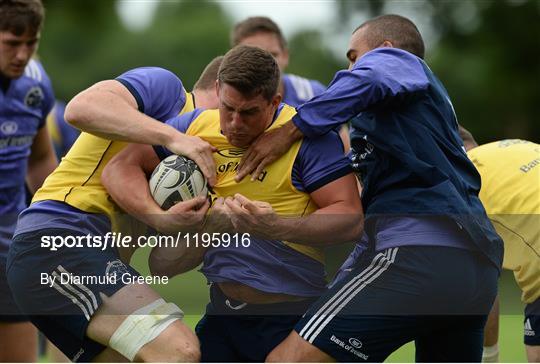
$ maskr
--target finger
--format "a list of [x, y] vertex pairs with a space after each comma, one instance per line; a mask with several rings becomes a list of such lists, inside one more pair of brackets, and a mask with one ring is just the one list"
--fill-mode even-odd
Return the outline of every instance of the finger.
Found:
[[207, 180], [209, 185], [213, 187], [216, 183], [216, 171], [215, 162], [210, 151], [208, 149], [207, 151], [196, 154], [193, 159], [197, 164], [201, 170], [201, 171]]
[[264, 170], [265, 167], [272, 162], [272, 159], [268, 157], [266, 157], [260, 161], [255, 170], [256, 171], [251, 174], [251, 181], [255, 181]]
[[208, 210], [210, 207], [210, 203], [207, 198], [203, 200], [205, 201], [201, 204], [197, 206], [195, 210], [197, 214], [205, 215]]
[[257, 207], [254, 203], [253, 201], [242, 195], [238, 193], [234, 196], [235, 201], [239, 202], [241, 207], [247, 210], [252, 213], [257, 213]]
[[252, 201], [258, 208], [265, 209], [271, 209], [271, 205], [267, 202], [263, 201]]
[[240, 182], [243, 178], [255, 170], [264, 157], [260, 156], [256, 154], [252, 154], [252, 155], [249, 160], [246, 160], [245, 164], [242, 169], [239, 169], [235, 178], [235, 182]]
[[178, 213], [181, 212], [190, 212], [188, 211], [196, 210], [198, 206], [203, 205], [206, 200], [206, 198], [202, 196], [199, 196], [192, 199], [185, 201], [180, 202], [172, 206], [169, 210], [169, 211]]
[[233, 214], [245, 214], [246, 212], [242, 207], [240, 203], [236, 200], [231, 198], [232, 199], [227, 198], [225, 202], [226, 206], [230, 209]]
[[248, 148], [244, 153], [238, 166], [239, 170], [241, 170], [245, 164], [252, 156], [252, 154], [254, 150], [254, 146], [258, 138], [248, 147]]

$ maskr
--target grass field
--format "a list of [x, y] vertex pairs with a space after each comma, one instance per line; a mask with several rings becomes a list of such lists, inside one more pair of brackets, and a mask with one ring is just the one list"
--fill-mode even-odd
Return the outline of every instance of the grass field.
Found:
[[[500, 291], [501, 318], [500, 327], [500, 362], [527, 362], [523, 342], [523, 306], [520, 301], [520, 292], [515, 283], [510, 272], [506, 272], [501, 276]], [[208, 301], [208, 288], [204, 276], [195, 270], [172, 279], [167, 285], [153, 287], [167, 300], [173, 302], [180, 306], [186, 315], [185, 321], [193, 328], [204, 312], [205, 306]], [[402, 347], [388, 358], [386, 362], [414, 362], [414, 345], [410, 343]], [[133, 259], [133, 265], [143, 274], [148, 274], [147, 261], [148, 251], [140, 250]], [[334, 261], [341, 261], [345, 252], [333, 253]], [[332, 264], [330, 271], [335, 269], [336, 264]]]

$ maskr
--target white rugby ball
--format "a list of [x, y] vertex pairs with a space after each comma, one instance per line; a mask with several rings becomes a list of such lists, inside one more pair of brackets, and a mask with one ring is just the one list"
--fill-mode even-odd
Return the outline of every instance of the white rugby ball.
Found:
[[183, 156], [171, 155], [160, 162], [151, 175], [149, 182], [150, 191], [156, 202], [162, 209], [166, 210], [178, 202], [189, 200], [202, 194], [206, 196], [208, 192], [206, 180], [196, 163], [192, 160]]

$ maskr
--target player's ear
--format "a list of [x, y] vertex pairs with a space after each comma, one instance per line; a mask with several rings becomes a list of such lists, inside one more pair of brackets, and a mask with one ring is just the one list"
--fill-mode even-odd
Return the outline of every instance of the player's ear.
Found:
[[273, 107], [277, 108], [282, 101], [282, 95], [279, 93], [272, 98], [271, 103]]
[[289, 50], [286, 48], [283, 49], [282, 58], [282, 62], [281, 60], [282, 66], [282, 71], [288, 66], [289, 60]]
[[215, 84], [216, 93], [218, 97], [219, 99], [220, 91], [220, 87], [219, 80], [217, 80], [216, 79]]
[[394, 46], [391, 41], [386, 40], [379, 46], [382, 47], [387, 47], [394, 48]]

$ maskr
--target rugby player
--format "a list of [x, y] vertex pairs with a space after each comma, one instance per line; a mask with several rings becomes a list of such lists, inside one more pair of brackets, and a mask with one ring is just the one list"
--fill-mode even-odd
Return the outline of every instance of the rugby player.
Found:
[[25, 183], [33, 193], [39, 188], [46, 177], [56, 166], [57, 162], [50, 142], [45, 120], [54, 103], [54, 97], [51, 83], [41, 64], [32, 58], [38, 45], [44, 14], [43, 4], [38, 0], [9, 1], [4, 0], [0, 2], [0, 343], [0, 361], [5, 362], [37, 361], [37, 342], [36, 329], [18, 309], [9, 289], [6, 277], [6, 258], [15, 228], [18, 214], [26, 207]]
[[[309, 306], [325, 290], [325, 277], [322, 252], [316, 247], [356, 240], [362, 230], [362, 211], [355, 177], [352, 173], [337, 133], [332, 132], [318, 139], [298, 141], [279, 159], [265, 169], [255, 181], [234, 182], [235, 169], [245, 148], [264, 132], [278, 128], [295, 114], [294, 108], [282, 103], [278, 88], [280, 73], [278, 66], [271, 54], [257, 47], [237, 46], [226, 54], [218, 74], [219, 110], [197, 110], [171, 119], [166, 123], [187, 134], [201, 137], [216, 147], [217, 182], [213, 188], [215, 200], [204, 229], [213, 233], [214, 244], [208, 250], [202, 246], [185, 248], [158, 248], [153, 250], [150, 262], [153, 273], [174, 275], [193, 268], [203, 261], [202, 272], [211, 283], [210, 298], [205, 315], [195, 328], [201, 343], [201, 360], [207, 362], [262, 362], [270, 351], [285, 337]], [[132, 144], [110, 161], [103, 174], [103, 181], [113, 197], [126, 211], [136, 215], [147, 215], [156, 205], [149, 192], [147, 177], [161, 160], [172, 153], [165, 148]], [[247, 209], [272, 226], [256, 231], [241, 243], [234, 233], [245, 231], [234, 229], [231, 222], [241, 215], [242, 209]]]
[[[62, 162], [37, 192], [30, 207], [21, 213], [8, 258], [8, 280], [16, 301], [20, 308], [31, 317], [32, 322], [72, 361], [118, 361], [133, 360], [151, 362], [176, 361], [197, 361], [199, 357], [199, 343], [192, 331], [180, 321], [183, 313], [175, 305], [165, 303], [156, 292], [139, 279], [139, 274], [127, 264], [136, 245], [120, 249], [114, 246], [94, 247], [84, 244], [71, 247], [63, 246], [56, 251], [43, 239], [91, 236], [103, 236], [112, 231], [125, 231], [134, 235], [139, 224], [125, 219], [100, 182], [100, 174], [108, 161], [128, 144], [83, 132]], [[147, 141], [164, 142], [174, 147], [177, 131], [159, 121], [193, 110], [196, 105], [210, 108], [218, 106], [214, 85], [221, 57], [210, 63], [195, 86], [193, 93], [186, 92], [179, 78], [167, 70], [151, 67], [139, 68], [126, 72], [114, 80], [100, 82], [76, 98], [68, 119], [78, 115], [85, 120], [74, 123], [113, 138], [114, 130], [124, 129], [144, 132], [147, 128], [146, 123], [159, 126], [145, 136], [131, 139], [135, 141]], [[202, 199], [178, 204], [167, 211], [156, 210], [152, 217], [160, 230], [177, 229], [202, 223], [209, 203]], [[102, 128], [98, 124], [88, 122], [103, 115], [106, 121], [121, 124]], [[200, 139], [179, 135], [188, 148], [191, 139], [203, 146], [207, 144]], [[92, 105], [85, 109], [84, 103], [102, 102], [100, 107]], [[131, 284], [119, 277], [129, 273]], [[122, 140], [131, 140], [129, 135], [124, 135]], [[122, 116], [132, 118], [123, 121]], [[91, 115], [98, 108], [97, 115]]]
[[239, 171], [239, 179], [254, 169], [256, 174], [298, 138], [319, 136], [352, 119], [351, 141], [353, 166], [362, 179], [362, 201], [366, 216], [367, 250], [361, 254], [352, 271], [312, 306], [287, 339], [268, 356], [268, 361], [383, 361], [394, 351], [409, 341], [416, 341], [416, 361], [481, 361], [483, 328], [497, 290], [497, 280], [503, 255], [502, 242], [487, 217], [478, 196], [480, 177], [465, 153], [453, 107], [445, 89], [423, 60], [424, 44], [418, 29], [409, 19], [395, 15], [384, 15], [364, 22], [353, 32], [346, 55], [350, 63], [349, 70], [339, 71], [325, 92], [299, 107], [295, 116], [280, 128], [264, 134], [244, 155], [244, 162]]
[[[515, 279], [522, 292], [521, 299], [525, 305], [524, 324], [524, 341], [529, 362], [540, 362], [540, 191], [540, 145], [524, 140], [502, 140], [478, 146], [470, 133], [461, 133], [470, 158], [478, 170], [482, 178], [482, 186], [479, 196], [495, 228], [504, 241], [504, 253], [503, 268], [513, 271]], [[485, 332], [486, 338], [493, 338], [489, 341], [485, 341], [483, 362], [498, 362], [498, 325], [499, 313], [497, 304], [489, 317]]]
[[[285, 73], [285, 70], [289, 62], [289, 51], [287, 47], [287, 42], [281, 30], [277, 24], [268, 17], [258, 16], [256, 17], [250, 17], [236, 24], [231, 33], [231, 46], [244, 45], [255, 46], [263, 49], [271, 53], [275, 58], [281, 70], [281, 77], [278, 91], [282, 96], [282, 102], [294, 107], [297, 107], [324, 91], [326, 87], [318, 81], [305, 78], [297, 75]], [[347, 132], [347, 128], [344, 124], [340, 129], [340, 136], [344, 144], [344, 150], [348, 152], [350, 148], [350, 142]]]

